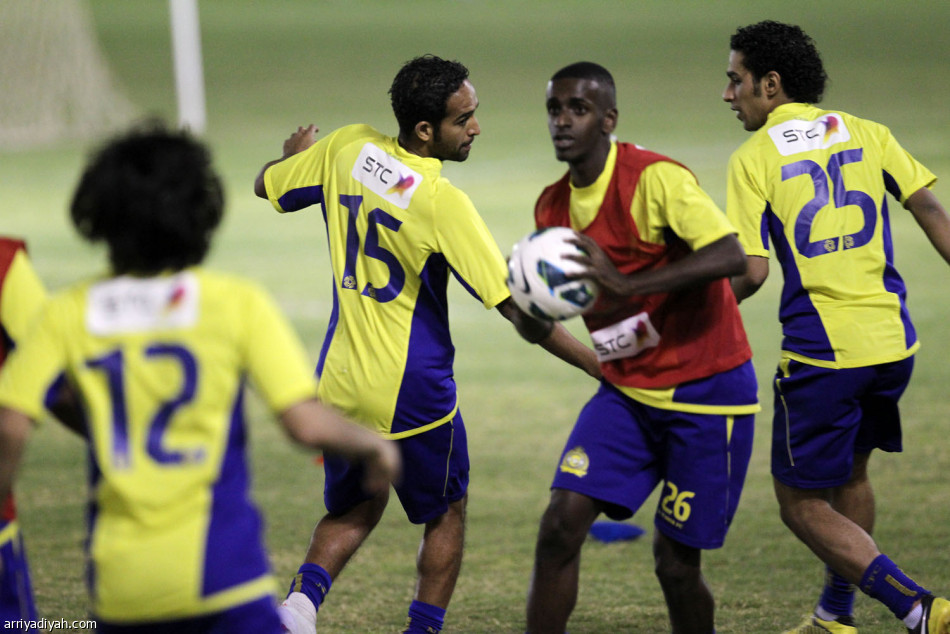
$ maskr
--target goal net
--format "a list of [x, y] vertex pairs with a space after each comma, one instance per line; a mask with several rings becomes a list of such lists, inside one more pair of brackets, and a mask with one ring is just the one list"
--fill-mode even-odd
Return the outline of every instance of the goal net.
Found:
[[118, 90], [99, 46], [90, 11], [85, 0], [1, 0], [0, 5], [0, 150], [36, 147], [67, 139], [90, 139], [113, 131], [129, 123], [136, 113], [130, 101]]

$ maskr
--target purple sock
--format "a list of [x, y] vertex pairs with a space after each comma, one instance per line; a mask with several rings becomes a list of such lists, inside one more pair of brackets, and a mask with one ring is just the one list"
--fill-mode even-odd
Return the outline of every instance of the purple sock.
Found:
[[856, 587], [843, 578], [828, 567], [826, 571], [826, 582], [819, 603], [822, 608], [828, 612], [837, 616], [852, 616]]
[[414, 600], [410, 606], [408, 612], [408, 621], [406, 627], [402, 632], [405, 634], [438, 634], [443, 627], [446, 610], [433, 605]]
[[922, 596], [930, 592], [918, 585], [898, 568], [887, 556], [880, 554], [871, 564], [863, 574], [859, 587], [865, 593], [883, 603], [899, 619], [903, 619], [909, 612], [916, 601]]
[[318, 611], [332, 584], [332, 580], [328, 572], [320, 566], [315, 564], [305, 563], [298, 568], [298, 573], [294, 578], [290, 587], [289, 592], [301, 592], [307, 596]]

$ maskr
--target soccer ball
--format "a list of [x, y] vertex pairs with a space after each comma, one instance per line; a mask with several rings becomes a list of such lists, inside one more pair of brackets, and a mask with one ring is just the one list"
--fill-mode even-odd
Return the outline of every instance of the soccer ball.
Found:
[[552, 320], [562, 320], [577, 316], [593, 306], [600, 290], [594, 281], [586, 279], [568, 280], [566, 275], [583, 271], [583, 266], [565, 257], [574, 254], [584, 254], [584, 250], [566, 241], [577, 235], [574, 231], [566, 227], [549, 227], [533, 232], [514, 245], [508, 264], [509, 274], [507, 283], [515, 303], [525, 312], [539, 319]]

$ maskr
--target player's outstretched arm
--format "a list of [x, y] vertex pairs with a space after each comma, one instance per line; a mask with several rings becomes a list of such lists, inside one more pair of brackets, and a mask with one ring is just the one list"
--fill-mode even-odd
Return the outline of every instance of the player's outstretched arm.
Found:
[[593, 350], [579, 341], [560, 323], [536, 319], [522, 311], [510, 297], [497, 306], [500, 313], [513, 324], [520, 336], [530, 343], [536, 343], [555, 356], [583, 370], [598, 381], [601, 377], [600, 365]]
[[265, 163], [255, 179], [254, 186], [254, 192], [259, 198], [267, 199], [267, 194], [264, 179], [264, 173], [268, 167], [279, 162], [312, 146], [316, 141], [316, 135], [319, 130], [315, 125], [311, 124], [306, 127], [301, 126], [283, 142], [283, 155], [279, 158]]
[[279, 418], [292, 439], [305, 446], [343, 455], [348, 458], [364, 462], [366, 469], [366, 480], [364, 484], [368, 491], [377, 492], [387, 489], [391, 482], [398, 480], [401, 472], [401, 460], [397, 447], [392, 441], [384, 439], [375, 433], [347, 420], [332, 408], [315, 399], [308, 399], [292, 406], [280, 413]]
[[918, 224], [923, 230], [934, 247], [945, 261], [950, 265], [950, 216], [933, 193], [925, 186], [907, 198], [904, 205], [913, 215]]
[[592, 377], [598, 380], [602, 378], [600, 364], [593, 350], [578, 340], [561, 323], [555, 323], [548, 337], [541, 341], [539, 345], [550, 353], [567, 362], [583, 370]]
[[768, 258], [759, 256], [748, 256], [746, 272], [741, 275], [737, 275], [730, 278], [730, 282], [737, 302], [740, 302], [757, 292], [767, 278], [769, 273], [769, 262]]
[[32, 420], [22, 412], [4, 407], [0, 409], [0, 499], [6, 499], [11, 492], [17, 471], [26, 447], [27, 441], [32, 431]]
[[78, 397], [74, 389], [64, 380], [53, 387], [53, 398], [48, 407], [53, 416], [66, 428], [84, 439], [88, 438], [87, 422]]

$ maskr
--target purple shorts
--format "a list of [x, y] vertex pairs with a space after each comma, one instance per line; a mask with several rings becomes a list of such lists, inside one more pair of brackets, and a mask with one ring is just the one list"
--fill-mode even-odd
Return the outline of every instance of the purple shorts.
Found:
[[784, 361], [779, 365], [773, 385], [774, 405], [772, 444], [772, 474], [780, 482], [790, 487], [806, 489], [829, 488], [845, 484], [851, 476], [854, 455], [868, 453], [875, 449], [893, 452], [902, 451], [902, 439], [898, 401], [909, 382], [914, 363], [912, 356], [902, 361], [858, 368], [830, 369], [805, 364], [792, 360]]
[[[419, 434], [396, 440], [402, 456], [403, 468], [401, 481], [394, 488], [410, 522], [421, 525], [446, 513], [450, 504], [466, 496], [469, 479], [469, 463], [466, 432], [460, 411], [451, 421]], [[343, 457], [326, 454], [324, 459], [325, 477], [324, 502], [329, 513], [340, 514], [371, 497], [362, 489], [363, 469], [360, 464], [351, 462]]]
[[737, 508], [751, 454], [754, 425], [754, 415], [695, 414], [656, 408], [632, 400], [610, 385], [602, 382], [600, 389], [584, 407], [568, 440], [551, 487], [574, 491], [599, 501], [608, 517], [619, 520], [632, 517], [661, 481], [663, 485], [655, 516], [656, 528], [674, 540], [695, 548], [708, 549], [721, 547]]
[[[33, 596], [28, 564], [22, 538], [15, 520], [7, 522], [0, 520], [0, 530], [6, 529], [11, 535], [10, 539], [0, 543], [0, 624], [6, 621], [38, 621], [38, 616]], [[15, 630], [19, 632], [36, 632], [36, 628], [27, 630], [23, 629]]]
[[99, 620], [95, 632], [103, 632], [107, 634], [166, 634], [172, 632], [179, 634], [279, 634], [284, 631], [276, 610], [276, 601], [274, 597], [265, 597], [215, 614], [213, 614], [171, 621], [126, 625], [113, 624]]

